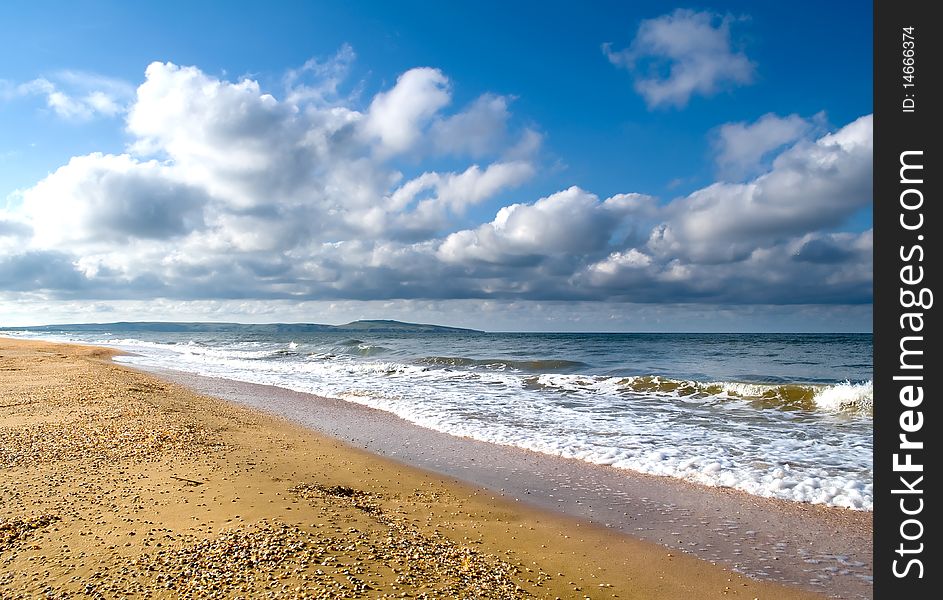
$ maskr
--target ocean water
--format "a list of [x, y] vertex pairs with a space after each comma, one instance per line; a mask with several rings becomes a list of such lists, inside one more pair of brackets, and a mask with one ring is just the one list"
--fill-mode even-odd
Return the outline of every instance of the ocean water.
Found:
[[116, 358], [130, 365], [174, 369], [202, 375], [270, 385], [346, 400], [390, 412], [416, 424], [450, 434], [638, 472], [678, 478], [705, 485], [730, 487], [760, 496], [863, 510], [872, 509], [872, 339], [870, 334], [618, 334], [443, 333], [423, 334], [338, 333], [266, 334], [255, 332], [174, 333], [133, 331], [85, 332], [65, 330], [25, 336], [109, 345], [135, 354]]

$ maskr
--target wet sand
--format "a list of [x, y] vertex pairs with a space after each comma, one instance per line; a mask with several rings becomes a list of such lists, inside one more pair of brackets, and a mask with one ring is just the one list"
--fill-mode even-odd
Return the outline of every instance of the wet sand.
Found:
[[[410, 457], [384, 450], [397, 461], [379, 456], [378, 437], [397, 435], [400, 446], [417, 445], [399, 429], [334, 431], [345, 443], [277, 417], [193, 392], [189, 388], [111, 363], [106, 349], [0, 339], [0, 598], [68, 597], [431, 598], [817, 598], [819, 594], [748, 578], [676, 550], [523, 501], [507, 485], [503, 494], [460, 482], [449, 475], [403, 464]], [[455, 454], [451, 447], [420, 446], [419, 455], [434, 454], [452, 465], [492, 460], [483, 454]], [[212, 379], [220, 396], [227, 385], [261, 401], [272, 398], [255, 388]], [[657, 512], [636, 501], [636, 527], [661, 521]], [[528, 496], [548, 496], [549, 489], [534, 488]], [[696, 532], [683, 530], [679, 539], [696, 539]], [[326, 401], [305, 395], [303, 405]]]

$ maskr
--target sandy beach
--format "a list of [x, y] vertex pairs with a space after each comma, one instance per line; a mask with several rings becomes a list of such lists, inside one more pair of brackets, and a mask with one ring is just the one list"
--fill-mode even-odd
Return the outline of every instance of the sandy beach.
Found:
[[354, 403], [276, 387], [159, 368], [145, 370], [203, 394], [273, 414], [353, 447], [406, 464], [491, 490], [493, 495], [600, 525], [610, 530], [714, 562], [750, 577], [818, 591], [834, 598], [864, 600], [872, 598], [872, 513], [757, 496], [729, 488], [704, 486], [670, 477], [657, 476], [451, 435], [416, 425], [393, 414]]
[[510, 498], [438, 473], [411, 467], [271, 415], [191, 391], [186, 387], [112, 363], [112, 352], [102, 348], [0, 339], [0, 598], [139, 597], [276, 598], [731, 598], [791, 599], [824, 597], [810, 591], [752, 580], [694, 556]]

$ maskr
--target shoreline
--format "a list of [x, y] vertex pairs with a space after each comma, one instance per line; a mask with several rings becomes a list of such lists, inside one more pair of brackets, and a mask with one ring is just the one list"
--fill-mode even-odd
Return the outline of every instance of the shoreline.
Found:
[[277, 416], [376, 455], [489, 489], [508, 499], [589, 522], [629, 536], [680, 551], [753, 577], [819, 591], [837, 598], [870, 598], [872, 565], [872, 513], [759, 497], [729, 488], [713, 488], [668, 477], [649, 475], [450, 435], [415, 425], [391, 413], [353, 403], [280, 388], [163, 369], [146, 370], [202, 393], [245, 405]]
[[[491, 597], [558, 597], [685, 598], [706, 597], [813, 598], [817, 594], [744, 578], [699, 559], [629, 536], [490, 493], [447, 476], [391, 461], [372, 447], [358, 448], [290, 422], [223, 400], [197, 395], [179, 385], [109, 361], [114, 353], [102, 348], [0, 339], [0, 377], [7, 400], [0, 411], [0, 433], [19, 444], [20, 454], [5, 453], [3, 468], [11, 474], [0, 490], [9, 501], [0, 515], [13, 537], [0, 536], [0, 590], [41, 592], [44, 585], [77, 592], [90, 583], [103, 591], [116, 580], [150, 587], [152, 570], [140, 575], [128, 559], [148, 545], [148, 565], [173, 572], [178, 558], [199, 565], [204, 557], [232, 560], [215, 552], [222, 536], [231, 544], [251, 544], [260, 539], [285, 553], [285, 538], [317, 548], [319, 524], [330, 514], [332, 536], [350, 541], [353, 549], [335, 553], [347, 569], [316, 569], [289, 553], [284, 560], [298, 568], [286, 580], [321, 591], [341, 586], [356, 597], [375, 597], [404, 590], [435, 595], [435, 581], [462, 586], [462, 572], [390, 570], [369, 557], [389, 549], [383, 540], [413, 544], [420, 558], [438, 548], [441, 555], [459, 557], [475, 573], [497, 573]], [[88, 435], [119, 424], [117, 445]], [[46, 447], [32, 434], [43, 429], [61, 436]], [[143, 424], [142, 415], [166, 430], [157, 436]], [[168, 550], [153, 552], [161, 533]], [[369, 592], [349, 581], [372, 581]], [[373, 554], [358, 554], [357, 540]], [[258, 389], [242, 387], [242, 393], [258, 396]], [[255, 585], [245, 580], [232, 585]]]

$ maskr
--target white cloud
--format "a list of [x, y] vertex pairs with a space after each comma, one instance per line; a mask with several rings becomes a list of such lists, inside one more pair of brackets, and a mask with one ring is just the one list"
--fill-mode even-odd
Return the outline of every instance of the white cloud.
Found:
[[590, 266], [573, 276], [576, 284], [631, 301], [642, 302], [659, 302], [666, 298], [684, 302], [759, 304], [789, 300], [793, 302], [860, 303], [868, 300], [872, 283], [871, 269], [872, 231], [857, 234], [809, 234], [756, 248], [741, 260], [704, 264], [689, 262], [683, 258], [646, 255], [635, 250], [616, 253]]
[[122, 81], [98, 75], [72, 71], [64, 71], [58, 73], [50, 79], [42, 77], [14, 86], [8, 83], [4, 86], [3, 96], [7, 98], [30, 96], [41, 96], [45, 98], [46, 106], [62, 119], [73, 121], [85, 121], [98, 117], [114, 117], [124, 112], [126, 103], [133, 89]]
[[106, 116], [114, 116], [122, 112], [123, 108], [115, 99], [100, 91], [93, 91], [84, 98], [86, 105], [99, 114]]
[[733, 50], [730, 32], [731, 17], [721, 17], [709, 12], [697, 12], [686, 9], [677, 9], [670, 14], [641, 22], [635, 38], [629, 48], [615, 52], [608, 43], [602, 49], [612, 64], [628, 69], [635, 73], [635, 88], [651, 108], [667, 106], [685, 107], [693, 94], [710, 96], [727, 87], [752, 83], [756, 66], [744, 53]]
[[360, 116], [343, 110], [321, 110], [310, 116], [260, 90], [258, 83], [248, 80], [232, 83], [210, 77], [193, 67], [180, 67], [171, 63], [153, 63], [146, 69], [146, 81], [138, 88], [136, 100], [128, 114], [127, 129], [137, 139], [130, 149], [135, 153], [169, 158], [184, 179], [203, 186], [233, 208], [246, 209], [270, 202], [273, 195], [283, 202], [295, 200], [294, 193], [303, 187], [321, 153], [333, 151], [329, 137]]
[[456, 232], [447, 237], [437, 251], [439, 258], [447, 262], [479, 261], [499, 264], [523, 257], [535, 257], [551, 255], [594, 253], [605, 249], [624, 216], [646, 208], [652, 198], [636, 194], [617, 196], [602, 202], [594, 195], [575, 186], [539, 200], [532, 205], [516, 204], [502, 208], [491, 223], [481, 225], [478, 229]]
[[649, 247], [662, 254], [673, 254], [704, 262], [732, 260], [746, 256], [759, 244], [780, 240], [784, 237], [836, 226], [855, 212], [871, 203], [873, 139], [872, 116], [868, 115], [814, 142], [801, 142], [781, 154], [774, 162], [771, 171], [743, 184], [716, 183], [670, 204], [666, 210], [670, 218], [666, 223], [652, 232]]
[[757, 174], [763, 166], [763, 159], [771, 153], [804, 138], [820, 127], [824, 122], [824, 113], [819, 113], [809, 121], [793, 113], [783, 118], [769, 112], [752, 123], [741, 122], [724, 124], [717, 128], [712, 143], [716, 154], [715, 159], [721, 174], [730, 179], [736, 179]]
[[375, 136], [380, 142], [379, 150], [385, 155], [397, 154], [410, 149], [420, 137], [424, 129], [440, 109], [451, 102], [448, 79], [437, 69], [424, 67], [412, 69], [400, 75], [392, 90], [375, 95], [367, 113], [364, 130], [368, 135]]
[[502, 190], [519, 185], [534, 175], [534, 166], [526, 161], [493, 162], [483, 170], [477, 165], [473, 165], [461, 173], [449, 173], [427, 172], [403, 184], [390, 195], [388, 207], [394, 211], [403, 211], [416, 202], [418, 197], [426, 191], [432, 194], [418, 201], [417, 212], [428, 213], [432, 212], [441, 213], [446, 209], [458, 214], [463, 213], [469, 206], [490, 198]]
[[140, 162], [126, 155], [91, 155], [72, 158], [69, 163], [23, 193], [23, 214], [33, 225], [35, 246], [67, 250], [77, 241], [96, 245], [122, 243], [135, 239], [165, 239], [181, 236], [203, 226], [202, 210], [208, 199], [203, 192], [175, 179], [171, 170], [155, 161]]
[[312, 58], [305, 62], [303, 66], [297, 69], [290, 69], [285, 76], [285, 86], [287, 90], [286, 102], [293, 104], [299, 104], [310, 102], [320, 105], [327, 105], [334, 104], [341, 100], [339, 89], [348, 76], [352, 64], [356, 58], [356, 54], [350, 44], [344, 44], [333, 57], [323, 61], [316, 58]]
[[640, 269], [646, 267], [652, 264], [652, 257], [643, 253], [636, 249], [632, 248], [624, 252], [613, 252], [604, 260], [591, 265], [587, 268], [592, 272], [608, 276], [614, 275], [624, 269]]
[[519, 140], [503, 152], [503, 157], [507, 160], [513, 160], [528, 159], [537, 154], [543, 141], [543, 137], [541, 133], [531, 128], [527, 128], [522, 133]]
[[453, 116], [438, 121], [432, 125], [433, 143], [436, 149], [445, 153], [462, 154], [478, 157], [492, 153], [506, 144], [507, 130], [507, 123], [510, 117], [507, 97], [485, 94], [477, 99], [464, 111]]

